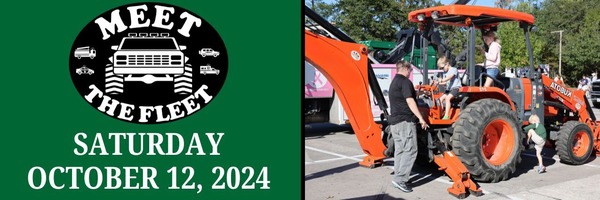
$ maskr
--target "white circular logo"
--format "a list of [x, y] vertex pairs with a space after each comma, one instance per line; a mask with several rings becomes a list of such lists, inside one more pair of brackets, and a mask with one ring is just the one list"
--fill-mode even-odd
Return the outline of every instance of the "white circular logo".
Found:
[[223, 41], [215, 29], [204, 19], [185, 9], [172, 5], [160, 3], [137, 3], [123, 6], [107, 11], [94, 19], [83, 28], [73, 43], [69, 56], [69, 72], [76, 88], [85, 101], [100, 112], [117, 119], [134, 123], [148, 124], [169, 122], [186, 117], [203, 108], [211, 102], [223, 86], [228, 70], [228, 55]]
[[351, 51], [351, 57], [355, 60], [357, 61], [360, 60], [361, 56], [360, 55], [357, 51]]

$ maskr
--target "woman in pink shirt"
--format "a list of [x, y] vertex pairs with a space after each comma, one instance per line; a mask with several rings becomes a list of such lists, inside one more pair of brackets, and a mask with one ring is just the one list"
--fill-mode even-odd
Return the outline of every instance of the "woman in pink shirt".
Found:
[[[485, 33], [483, 37], [484, 41], [489, 47], [487, 53], [484, 49], [480, 49], [485, 56], [485, 60], [482, 65], [486, 67], [486, 73], [495, 79], [498, 76], [499, 72], [498, 68], [500, 64], [501, 57], [500, 56], [500, 51], [501, 47], [498, 41], [498, 37], [494, 31], [490, 31]], [[493, 79], [487, 78], [484, 85], [486, 87], [490, 87], [493, 83]]]

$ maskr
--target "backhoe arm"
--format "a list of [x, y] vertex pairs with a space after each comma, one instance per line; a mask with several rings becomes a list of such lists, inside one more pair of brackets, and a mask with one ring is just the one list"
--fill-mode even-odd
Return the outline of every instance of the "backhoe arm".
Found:
[[313, 33], [309, 30], [305, 30], [305, 56], [306, 60], [318, 69], [332, 84], [347, 115], [361, 147], [367, 155], [360, 164], [367, 167], [374, 167], [382, 162], [385, 157], [384, 153], [385, 147], [383, 143], [381, 134], [382, 132], [381, 125], [374, 122], [373, 118], [369, 95], [368, 65], [367, 48], [363, 45], [335, 40]]
[[[595, 116], [585, 96], [585, 92], [581, 90], [572, 91], [562, 85], [555, 82], [550, 78], [544, 75], [541, 75], [543, 83], [545, 87], [545, 92], [549, 92], [549, 96], [553, 99], [555, 99], [562, 103], [566, 107], [571, 111], [578, 114], [580, 122], [590, 125], [596, 120]], [[593, 131], [595, 127], [591, 125], [591, 128]]]

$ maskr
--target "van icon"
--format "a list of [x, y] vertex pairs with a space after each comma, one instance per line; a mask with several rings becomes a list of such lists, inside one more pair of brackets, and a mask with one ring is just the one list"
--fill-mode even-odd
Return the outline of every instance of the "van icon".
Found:
[[215, 57], [219, 56], [220, 52], [218, 51], [214, 51], [213, 49], [209, 48], [202, 48], [199, 52], [199, 53], [202, 57], [211, 56]]
[[94, 59], [96, 56], [96, 50], [92, 47], [87, 46], [85, 47], [80, 47], [76, 48], [75, 53], [74, 51], [74, 56], [79, 59], [80, 59], [83, 57], [88, 57], [92, 59]]
[[207, 74], [213, 74], [218, 75], [220, 71], [221, 70], [216, 69], [211, 67], [210, 64], [208, 64], [204, 66], [200, 66], [200, 74], [206, 75]]

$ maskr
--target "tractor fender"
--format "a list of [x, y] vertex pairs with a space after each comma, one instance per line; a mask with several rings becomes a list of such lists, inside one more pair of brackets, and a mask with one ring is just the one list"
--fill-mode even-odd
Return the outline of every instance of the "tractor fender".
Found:
[[495, 87], [487, 87], [467, 86], [463, 86], [459, 91], [464, 94], [462, 95], [468, 96], [468, 100], [465, 102], [465, 106], [480, 99], [489, 98], [497, 99], [503, 102], [508, 104], [510, 106], [511, 110], [516, 111], [516, 109], [513, 102], [505, 91], [499, 88]]

